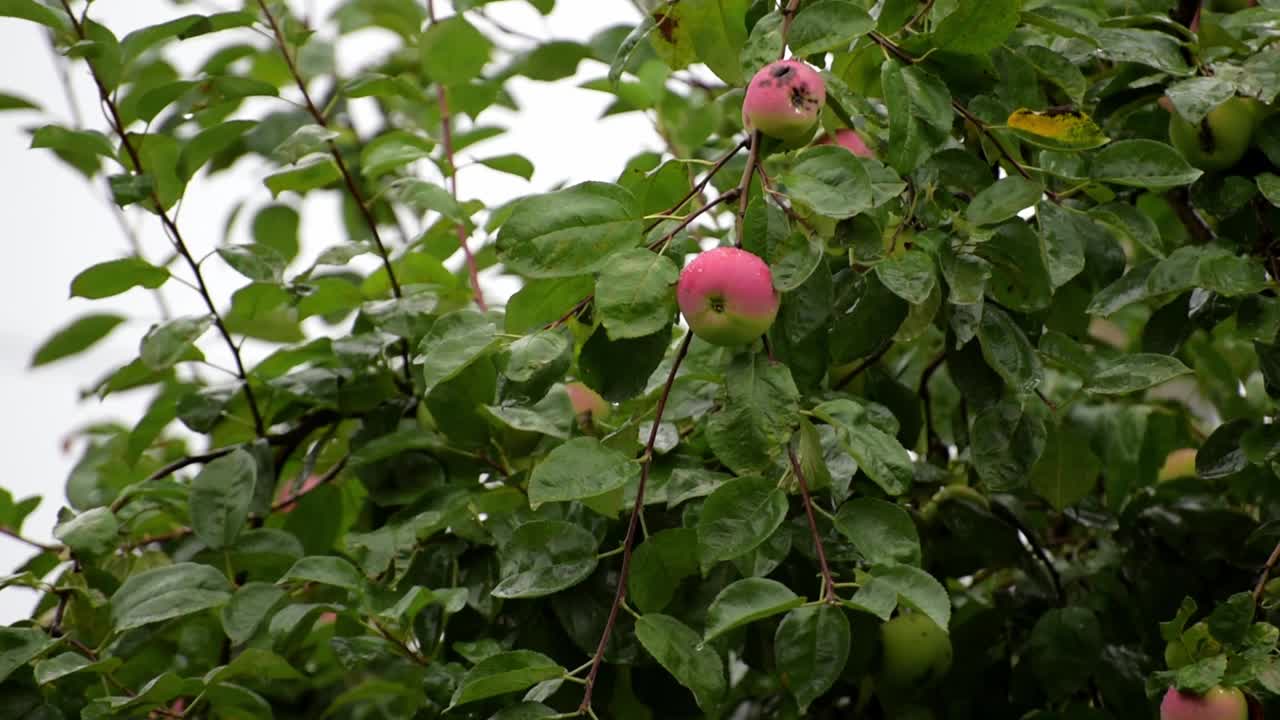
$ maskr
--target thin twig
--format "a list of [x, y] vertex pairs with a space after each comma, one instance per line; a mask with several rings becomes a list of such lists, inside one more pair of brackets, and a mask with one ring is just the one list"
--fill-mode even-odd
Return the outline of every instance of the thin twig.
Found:
[[[165, 209], [157, 191], [153, 189], [150, 198], [171, 242], [178, 253], [188, 265], [196, 281], [196, 289], [204, 302], [215, 326], [225, 342], [233, 357], [239, 377], [243, 384], [247, 404], [252, 416], [256, 434], [260, 437], [266, 435], [266, 427], [244, 365], [239, 346], [235, 343], [212, 298], [198, 262], [191, 253], [176, 223]], [[128, 134], [116, 101], [102, 80], [91, 60], [89, 66], [91, 76], [98, 90], [101, 103], [107, 112], [108, 120], [137, 173], [145, 173], [140, 154]], [[82, 40], [88, 40], [83, 21], [72, 11], [68, 0], [61, 0], [61, 5], [68, 16], [78, 37]]]
[[788, 453], [792, 471], [795, 476], [801, 492], [803, 504], [814, 544], [824, 585], [823, 600], [828, 603], [834, 604], [839, 602], [836, 592], [834, 579], [828, 563], [823, 542], [818, 528], [806, 479], [793, 444], [788, 442]]
[[739, 196], [739, 190], [735, 188], [723, 194], [684, 217], [679, 224], [661, 238], [649, 244], [648, 248], [655, 251], [667, 244], [679, 233], [695, 221], [698, 217], [725, 202], [731, 202]]
[[760, 131], [756, 131], [752, 134], [748, 159], [742, 177], [738, 186], [739, 198], [739, 205], [735, 218], [735, 246], [739, 248], [743, 246], [745, 230], [745, 216], [749, 203], [749, 194], [751, 181], [754, 176], [759, 157], [759, 148], [762, 138]]
[[1271, 573], [1277, 564], [1280, 563], [1280, 542], [1278, 542], [1267, 559], [1262, 569], [1258, 580], [1253, 590], [1252, 597], [1255, 610], [1259, 606]]
[[348, 455], [342, 458], [321, 476], [315, 484], [303, 490], [291, 494], [271, 506], [271, 512], [277, 512], [292, 505], [311, 492], [329, 483], [339, 475], [347, 464], [350, 456]]
[[1060, 575], [1032, 530], [1026, 526], [1016, 514], [998, 502], [992, 501], [990, 506], [994, 514], [1008, 524], [1015, 528], [1026, 540], [1034, 557], [1042, 564], [1050, 577], [1059, 606], [1066, 604], [1066, 598]]
[[623, 543], [622, 559], [614, 599], [598, 645], [591, 662], [591, 668], [586, 679], [583, 698], [578, 713], [586, 713], [591, 711], [592, 694], [600, 667], [612, 633], [616, 623], [619, 610], [625, 599], [628, 576], [633, 547], [644, 505], [645, 490], [654, 453], [654, 447], [667, 402], [678, 371], [688, 351], [693, 333], [686, 333], [680, 345], [655, 410], [655, 415], [641, 460], [641, 472], [626, 534]]
[[[679, 211], [689, 201], [700, 194], [726, 164], [742, 149], [751, 145], [751, 138], [748, 136], [716, 160], [705, 176], [695, 185], [676, 203], [669, 209], [662, 214], [664, 215], [673, 214]], [[646, 235], [661, 223], [661, 218], [651, 223], [644, 229]]]
[[[356, 205], [370, 232], [375, 249], [384, 267], [393, 296], [397, 299], [403, 298], [402, 289], [394, 271], [389, 252], [382, 239], [377, 220], [368, 201], [363, 195], [336, 142], [331, 139], [326, 141], [326, 146], [338, 169], [349, 194]], [[294, 57], [289, 51], [287, 42], [277, 19], [264, 0], [258, 0], [258, 4], [267, 21], [283, 59], [295, 84], [301, 93], [305, 108], [319, 126], [329, 129], [329, 121], [313, 101]], [[408, 341], [398, 343], [405, 377], [412, 384], [412, 369]]]
[[883, 343], [874, 353], [856, 366], [848, 373], [831, 386], [833, 390], [841, 390], [846, 386], [854, 379], [871, 366], [875, 364], [892, 348], [893, 344], [891, 339]]
[[8, 536], [13, 539], [43, 552], [57, 552], [61, 550], [61, 547], [47, 544], [25, 537], [16, 531], [4, 526], [0, 526], [0, 535]]
[[790, 0], [788, 5], [783, 11], [782, 16], [781, 36], [783, 41], [779, 59], [785, 57], [786, 49], [786, 43], [792, 23], [798, 10], [800, 0]]
[[[442, 141], [448, 172], [447, 178], [451, 195], [456, 204], [458, 199], [457, 178], [457, 168], [455, 163], [452, 133], [452, 119], [449, 107], [446, 88], [442, 83], [436, 82], [437, 103], [441, 117]], [[482, 311], [488, 310], [479, 280], [477, 261], [468, 244], [468, 234], [464, 223], [460, 219], [456, 224], [458, 243], [464, 254], [475, 302]], [[434, 25], [436, 21], [434, 0], [427, 0], [427, 6], [429, 22]]]

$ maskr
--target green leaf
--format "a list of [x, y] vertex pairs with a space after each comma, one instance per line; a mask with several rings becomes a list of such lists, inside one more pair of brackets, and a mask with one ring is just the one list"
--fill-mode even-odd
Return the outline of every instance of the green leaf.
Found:
[[1013, 217], [1023, 210], [1036, 204], [1043, 195], [1043, 188], [1039, 183], [1017, 176], [1008, 176], [985, 188], [975, 196], [966, 209], [966, 219], [971, 223], [978, 225], [996, 224]]
[[109, 507], [98, 507], [86, 511], [58, 524], [53, 531], [54, 537], [76, 552], [87, 554], [100, 554], [114, 549], [120, 528], [118, 520]]
[[741, 62], [744, 77], [752, 76], [761, 68], [782, 56], [784, 47], [781, 29], [783, 18], [781, 12], [774, 10], [758, 19], [752, 28], [742, 51]]
[[124, 258], [96, 264], [79, 273], [73, 280], [71, 284], [70, 296], [97, 299], [113, 296], [139, 286], [149, 289], [157, 289], [169, 278], [169, 273], [166, 269], [154, 266], [140, 258]]
[[951, 616], [951, 601], [945, 587], [935, 578], [923, 570], [912, 566], [897, 565], [887, 567], [879, 566], [873, 569], [872, 574], [875, 582], [889, 588], [896, 593], [900, 601], [925, 614], [941, 628], [948, 629]]
[[739, 86], [746, 82], [740, 60], [742, 51], [747, 39], [746, 16], [749, 4], [748, 0], [687, 0], [681, 3], [681, 20], [692, 41], [698, 60], [704, 63], [722, 80], [730, 86]]
[[262, 625], [268, 615], [286, 595], [284, 590], [271, 583], [259, 582], [249, 582], [238, 588], [235, 593], [220, 612], [220, 618], [223, 629], [233, 645], [237, 646], [248, 642]]
[[1043, 453], [1031, 472], [1030, 485], [1039, 495], [1049, 501], [1057, 510], [1061, 511], [1088, 496], [1096, 485], [1102, 461], [1091, 450], [1087, 437], [1070, 425], [1061, 425], [1049, 431]]
[[[12, 673], [27, 664], [54, 645], [55, 641], [42, 628], [12, 627], [0, 627], [0, 682], [4, 682]], [[0, 0], [0, 16], [5, 14], [4, 0]]]
[[909, 455], [895, 436], [867, 422], [867, 413], [864, 407], [852, 400], [836, 400], [821, 404], [813, 410], [814, 414], [835, 427], [841, 445], [856, 462], [859, 468], [888, 495], [897, 496], [907, 492], [914, 480], [914, 469]]
[[82, 316], [57, 331], [38, 348], [31, 358], [30, 367], [35, 368], [78, 354], [88, 349], [108, 335], [121, 323], [125, 321], [124, 317], [110, 313], [91, 313]]
[[644, 392], [651, 375], [662, 362], [671, 340], [671, 333], [669, 327], [646, 337], [624, 339], [615, 341], [610, 339], [605, 328], [601, 326], [596, 329], [583, 345], [578, 358], [579, 379], [611, 402], [624, 402]]
[[528, 493], [530, 505], [535, 509], [545, 502], [565, 502], [597, 497], [621, 488], [639, 478], [640, 466], [625, 454], [603, 445], [596, 438], [578, 437], [564, 443], [552, 450], [544, 460], [536, 466], [530, 476]]
[[900, 563], [915, 565], [921, 564], [921, 546], [916, 527], [907, 511], [896, 504], [873, 498], [855, 498], [843, 504], [836, 515], [834, 522], [836, 529], [848, 538], [868, 562], [874, 564], [885, 564]]
[[128, 577], [110, 598], [110, 616], [113, 628], [119, 632], [188, 615], [222, 606], [232, 597], [232, 589], [226, 578], [218, 571], [210, 566], [185, 562], [152, 569]]
[[799, 152], [792, 166], [777, 178], [791, 198], [810, 207], [820, 215], [837, 219], [848, 218], [873, 208], [873, 200], [870, 175], [860, 159], [840, 146], [811, 146]]
[[936, 276], [933, 259], [924, 251], [913, 248], [907, 252], [896, 255], [876, 264], [874, 269], [877, 277], [885, 287], [899, 297], [914, 305], [919, 305], [925, 303], [936, 287]]
[[697, 545], [697, 531], [691, 528], [674, 528], [657, 532], [649, 536], [634, 550], [628, 581], [628, 597], [642, 613], [660, 612], [675, 597], [680, 581], [698, 573], [698, 558], [688, 549]]
[[621, 186], [595, 182], [588, 182], [547, 194], [531, 196], [520, 201], [500, 230], [497, 241], [498, 258], [512, 271], [536, 278], [567, 277], [596, 271], [607, 266], [611, 253], [636, 246], [641, 240], [642, 222], [639, 217], [634, 196]]
[[348, 560], [334, 556], [310, 556], [299, 559], [280, 579], [280, 584], [292, 581], [318, 583], [344, 589], [354, 593], [363, 592], [367, 583], [364, 577]]
[[339, 179], [341, 174], [332, 157], [323, 157], [296, 168], [275, 173], [264, 178], [264, 183], [275, 198], [285, 191], [292, 191], [304, 195], [307, 191], [324, 187]]
[[140, 356], [143, 363], [152, 370], [161, 370], [169, 368], [184, 358], [197, 340], [211, 327], [213, 321], [211, 316], [199, 316], [177, 318], [152, 327], [143, 338], [140, 345]]
[[762, 354], [740, 353], [733, 360], [725, 372], [724, 393], [720, 411], [710, 416], [706, 430], [708, 442], [718, 458], [734, 471], [741, 474], [764, 470], [779, 454], [800, 420], [798, 391], [786, 365], [773, 362]]
[[287, 261], [279, 252], [270, 246], [254, 244], [230, 245], [219, 248], [217, 252], [228, 265], [247, 278], [257, 282], [280, 282]]
[[642, 248], [635, 248], [615, 253], [601, 272], [596, 282], [595, 303], [611, 340], [642, 337], [658, 332], [670, 324], [676, 310], [674, 287], [680, 272], [671, 259]]
[[257, 462], [249, 452], [240, 448], [208, 463], [192, 482], [189, 509], [193, 530], [198, 538], [211, 548], [218, 549], [231, 545], [245, 526], [253, 499], [254, 488], [257, 481]]
[[1167, 144], [1151, 140], [1137, 139], [1115, 142], [1094, 154], [1090, 168], [1090, 177], [1098, 181], [1153, 190], [1164, 190], [1192, 184], [1204, 173], [1190, 166], [1179, 152]]
[[594, 281], [589, 274], [574, 277], [528, 280], [507, 302], [504, 329], [509, 333], [523, 333], [557, 320], [593, 291]]
[[597, 540], [587, 530], [566, 522], [541, 520], [522, 524], [513, 532], [509, 541], [500, 548], [502, 579], [492, 591], [494, 597], [530, 599], [553, 594], [574, 586], [586, 579], [595, 569], [597, 562]]
[[40, 106], [32, 101], [14, 94], [0, 92], [0, 111], [27, 110], [41, 110]]
[[110, 140], [100, 132], [89, 130], [75, 130], [53, 125], [48, 125], [35, 130], [32, 135], [31, 148], [44, 148], [52, 150], [103, 156], [109, 158], [115, 158], [116, 151]]
[[229, 147], [251, 130], [258, 126], [258, 122], [250, 120], [232, 120], [218, 123], [202, 131], [183, 145], [178, 162], [179, 177], [185, 182], [190, 180], [201, 168], [215, 156]]
[[69, 26], [65, 17], [52, 9], [33, 0], [0, 0], [0, 17], [9, 17], [26, 20], [41, 24], [57, 32], [64, 30]]
[[953, 122], [950, 90], [940, 79], [915, 65], [903, 66], [896, 62], [885, 62], [881, 68], [881, 80], [889, 119], [889, 165], [903, 175], [911, 173], [949, 139]]
[[806, 56], [829, 51], [844, 51], [848, 49], [852, 41], [875, 29], [875, 22], [864, 9], [848, 0], [820, 0], [804, 7], [794, 18], [787, 39], [795, 56]]
[[1103, 649], [1103, 635], [1097, 619], [1091, 610], [1081, 607], [1049, 609], [1033, 627], [1027, 648], [1027, 657], [1032, 672], [1051, 697], [1063, 698], [1084, 687], [1097, 668]]
[[697, 526], [698, 552], [703, 567], [709, 567], [720, 561], [733, 559], [758, 547], [775, 531], [785, 518], [788, 506], [785, 495], [772, 481], [759, 477], [749, 476], [734, 479], [721, 485], [704, 502]]
[[1008, 315], [997, 307], [985, 306], [978, 330], [978, 336], [983, 356], [987, 362], [1003, 379], [1020, 392], [1031, 392], [1043, 381], [1044, 374], [1038, 355], [1023, 331]]
[[34, 678], [39, 685], [47, 685], [74, 674], [86, 671], [103, 674], [111, 672], [124, 663], [120, 657], [111, 657], [95, 662], [78, 652], [67, 652], [59, 655], [36, 662], [33, 669]]
[[1122, 355], [1111, 362], [1102, 364], [1092, 376], [1086, 379], [1085, 389], [1091, 393], [1101, 395], [1121, 395], [1155, 386], [1179, 376], [1193, 372], [1176, 358], [1165, 355], [1145, 353], [1138, 353], [1130, 355]]
[[491, 42], [459, 13], [429, 26], [418, 41], [422, 69], [428, 79], [446, 85], [461, 85], [479, 76], [487, 63], [493, 46]]
[[255, 242], [260, 245], [273, 248], [287, 260], [291, 260], [297, 256], [299, 250], [298, 231], [300, 220], [297, 210], [285, 205], [268, 205], [260, 210], [254, 217], [252, 223], [252, 234]]
[[535, 172], [535, 165], [523, 155], [515, 154], [506, 154], [479, 159], [475, 162], [497, 171], [530, 180]]
[[403, 130], [394, 130], [378, 136], [368, 143], [361, 152], [361, 173], [367, 178], [375, 178], [416, 161], [428, 158], [435, 144], [429, 139]]
[[480, 661], [462, 677], [451, 699], [449, 709], [465, 704], [526, 689], [540, 682], [563, 676], [567, 671], [548, 657], [540, 653], [527, 650], [516, 650], [497, 654]]
[[707, 642], [734, 629], [758, 620], [791, 610], [803, 604], [804, 600], [785, 585], [773, 580], [762, 578], [746, 578], [735, 582], [722, 590], [709, 605], [707, 611], [707, 627], [704, 638]]
[[636, 636], [647, 652], [652, 656], [678, 681], [693, 692], [699, 707], [708, 712], [718, 706], [727, 690], [723, 664], [718, 654], [710, 647], [704, 644], [698, 634], [673, 617], [659, 614], [647, 614], [636, 620]]
[[[974, 421], [972, 432], [972, 460], [979, 474], [992, 490], [1005, 491], [1025, 487], [1030, 473], [1042, 454], [1047, 440], [1047, 433], [1041, 413], [1027, 408], [1015, 400], [1005, 400], [980, 413]], [[1040, 403], [1037, 398], [1029, 403]]]
[[933, 34], [933, 41], [937, 48], [953, 52], [976, 55], [984, 55], [1001, 46], [1018, 25], [1021, 7], [1019, 0], [959, 0], [957, 7], [938, 24]]
[[425, 386], [424, 393], [428, 393], [439, 384], [453, 377], [484, 354], [497, 342], [497, 330], [486, 316], [475, 310], [464, 309], [439, 317], [419, 346], [419, 359], [423, 364], [422, 375]]
[[781, 622], [775, 634], [774, 649], [778, 671], [786, 680], [786, 684], [803, 712], [807, 711], [808, 706], [832, 688], [844, 671], [849, 656], [851, 642], [849, 621], [842, 608], [825, 604], [794, 609]]
[[1215, 77], [1196, 77], [1173, 83], [1167, 87], [1165, 92], [1179, 116], [1191, 124], [1198, 124], [1214, 109], [1234, 96], [1236, 92], [1234, 85], [1226, 80]]

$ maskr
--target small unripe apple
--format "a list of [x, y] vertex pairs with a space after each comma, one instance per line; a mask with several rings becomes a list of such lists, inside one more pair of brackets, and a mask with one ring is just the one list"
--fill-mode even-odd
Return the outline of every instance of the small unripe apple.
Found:
[[1248, 720], [1248, 704], [1242, 692], [1237, 688], [1226, 688], [1218, 686], [1201, 695], [1182, 692], [1173, 687], [1168, 690], [1161, 704], [1161, 720]]
[[881, 626], [882, 653], [880, 670], [877, 677], [879, 685], [892, 692], [913, 691], [930, 686], [945, 676], [951, 668], [953, 653], [948, 634], [923, 613], [915, 612], [908, 614], [900, 615]]
[[779, 295], [773, 286], [771, 270], [765, 262], [752, 253], [732, 247], [719, 247], [700, 254], [689, 263], [680, 274], [677, 290], [677, 298], [680, 309], [692, 332], [700, 338], [715, 345], [730, 346], [747, 344], [767, 331], [776, 317], [780, 302]]
[[1170, 117], [1169, 134], [1172, 143], [1190, 164], [1203, 170], [1216, 171], [1226, 170], [1240, 161], [1249, 147], [1254, 129], [1260, 115], [1248, 98], [1233, 97], [1212, 110], [1200, 123], [1193, 125], [1174, 112]]
[[858, 157], [875, 158], [875, 153], [866, 143], [858, 132], [851, 129], [843, 128], [837, 130], [833, 133], [824, 134], [817, 142], [818, 145], [837, 145], [847, 149]]
[[774, 62], [759, 70], [748, 85], [743, 104], [743, 125], [749, 131], [757, 130], [767, 136], [784, 141], [796, 141], [804, 139], [811, 134], [826, 98], [825, 84], [820, 75], [811, 67], [803, 62], [793, 59]]
[[573, 382], [566, 385], [565, 388], [576, 416], [583, 419], [603, 419], [607, 417], [611, 409], [610, 405], [595, 391], [581, 382]]
[[1195, 464], [1197, 451], [1193, 448], [1183, 448], [1172, 451], [1168, 454], [1164, 463], [1158, 472], [1157, 481], [1161, 482], [1186, 477], [1193, 477], [1197, 475]]

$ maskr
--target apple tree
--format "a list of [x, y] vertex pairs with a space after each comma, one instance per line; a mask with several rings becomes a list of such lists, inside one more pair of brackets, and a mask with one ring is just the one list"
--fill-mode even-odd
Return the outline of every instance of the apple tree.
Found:
[[[1280, 263], [1275, 232], [1280, 201], [1280, 4], [1167, 0], [647, 0], [590, 39], [545, 39], [503, 21], [503, 7], [566, 13], [589, 0], [344, 0], [328, 3], [187, 3], [175, 18], [123, 34], [97, 20], [105, 1], [0, 0], [0, 17], [49, 36], [67, 73], [91, 80], [102, 114], [60, 125], [24, 98], [0, 94], [0, 108], [33, 116], [31, 143], [105, 188], [121, 212], [163, 231], [169, 247], [88, 266], [71, 282], [71, 295], [96, 300], [124, 293], [190, 293], [201, 309], [136, 333], [137, 357], [87, 384], [86, 399], [130, 393], [147, 399], [145, 413], [84, 428], [51, 544], [32, 539], [23, 521], [40, 500], [0, 492], [0, 528], [36, 551], [0, 583], [40, 594], [32, 618], [0, 630], [0, 718], [680, 719], [903, 718], [1094, 720], [1245, 718], [1280, 711], [1279, 582], [1280, 520]], [[580, 83], [651, 122], [664, 152], [637, 148], [624, 167], [601, 166], [581, 147], [588, 179], [498, 204], [460, 168], [473, 164], [528, 179], [535, 167], [524, 155], [486, 153], [503, 110], [518, 110], [511, 83]], [[177, 212], [199, 178], [253, 173], [220, 228], [196, 227]], [[128, 327], [117, 313], [71, 316], [34, 355], [33, 366], [65, 359]], [[334, 58], [371, 32], [390, 44], [341, 73]]]

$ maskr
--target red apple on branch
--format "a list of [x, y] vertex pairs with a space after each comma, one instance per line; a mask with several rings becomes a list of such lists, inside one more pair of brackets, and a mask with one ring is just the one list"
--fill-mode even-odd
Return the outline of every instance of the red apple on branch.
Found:
[[764, 334], [774, 322], [781, 298], [772, 285], [772, 274], [767, 264], [753, 253], [730, 247], [719, 247], [699, 255], [684, 268], [678, 281], [677, 298], [680, 309], [693, 333], [707, 342], [724, 346], [743, 345]]

